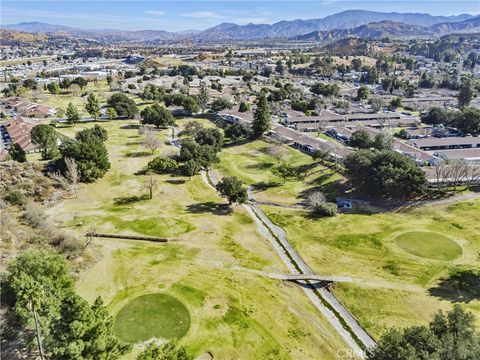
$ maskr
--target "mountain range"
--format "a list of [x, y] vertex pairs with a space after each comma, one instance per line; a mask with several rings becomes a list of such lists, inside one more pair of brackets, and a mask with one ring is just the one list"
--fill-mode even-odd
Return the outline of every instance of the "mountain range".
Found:
[[376, 39], [386, 37], [430, 37], [441, 36], [453, 33], [471, 33], [476, 32], [480, 33], [480, 16], [459, 22], [448, 22], [436, 24], [429, 26], [412, 25], [390, 21], [382, 21], [359, 26], [352, 29], [337, 29], [329, 31], [316, 31], [306, 34], [294, 37], [295, 40], [302, 41], [324, 41], [341, 39], [347, 37], [370, 38]]
[[249, 40], [271, 38], [294, 38], [300, 40], [327, 40], [350, 36], [366, 37], [423, 35], [428, 36], [443, 35], [454, 32], [472, 32], [479, 31], [478, 17], [467, 14], [452, 16], [433, 16], [428, 14], [412, 13], [390, 13], [359, 10], [347, 10], [340, 13], [317, 19], [282, 21], [272, 24], [255, 24], [239, 25], [231, 23], [223, 23], [202, 31], [174, 32], [159, 30], [146, 30], [132, 31], [109, 29], [81, 29], [38, 22], [27, 22], [2, 26], [6, 29], [31, 33], [40, 33], [80, 37], [110, 42], [123, 41], [175, 41], [187, 39], [203, 42], [231, 40]]

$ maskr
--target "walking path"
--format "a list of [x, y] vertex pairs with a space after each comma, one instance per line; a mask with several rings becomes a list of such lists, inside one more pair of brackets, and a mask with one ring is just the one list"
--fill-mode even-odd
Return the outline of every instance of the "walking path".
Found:
[[[302, 289], [315, 306], [325, 317], [344, 340], [354, 351], [360, 357], [365, 357], [365, 349], [370, 349], [376, 346], [374, 341], [330, 291], [325, 287], [316, 288], [311, 282], [307, 281], [307, 286], [302, 287]], [[284, 229], [274, 224], [258, 206], [252, 200], [247, 203], [242, 205], [250, 216], [257, 224], [260, 234], [270, 242], [272, 246], [289, 270], [292, 275], [315, 274], [312, 270], [298, 254], [287, 240]], [[206, 184], [214, 189], [219, 180], [211, 171], [201, 171], [201, 177]], [[170, 137], [172, 146], [180, 148], [180, 144], [178, 138], [176, 138], [175, 129], [172, 128]]]

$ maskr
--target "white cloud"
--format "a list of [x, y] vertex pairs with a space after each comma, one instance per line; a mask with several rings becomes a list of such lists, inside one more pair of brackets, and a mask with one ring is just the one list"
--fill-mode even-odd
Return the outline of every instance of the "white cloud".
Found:
[[196, 12], [186, 13], [179, 14], [184, 17], [195, 18], [202, 18], [219, 19], [223, 19], [226, 17], [225, 16], [215, 12], [207, 11], [200, 11]]
[[164, 11], [152, 10], [148, 10], [144, 12], [149, 15], [161, 16], [166, 14], [165, 13]]

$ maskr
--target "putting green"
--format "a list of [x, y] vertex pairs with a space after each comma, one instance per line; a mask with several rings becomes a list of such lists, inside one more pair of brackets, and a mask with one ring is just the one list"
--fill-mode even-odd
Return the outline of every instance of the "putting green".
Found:
[[114, 330], [116, 335], [121, 339], [127, 342], [140, 342], [148, 340], [152, 338], [161, 338], [169, 340], [182, 338], [188, 331], [190, 324], [190, 316], [186, 307], [178, 300], [170, 295], [162, 294], [150, 294], [137, 297], [125, 305], [116, 316], [114, 324]]
[[462, 249], [456, 242], [445, 236], [437, 233], [416, 231], [414, 232], [408, 232], [398, 235], [395, 240], [398, 246], [402, 249], [414, 255], [426, 258], [440, 260], [452, 260], [457, 258], [462, 255]]

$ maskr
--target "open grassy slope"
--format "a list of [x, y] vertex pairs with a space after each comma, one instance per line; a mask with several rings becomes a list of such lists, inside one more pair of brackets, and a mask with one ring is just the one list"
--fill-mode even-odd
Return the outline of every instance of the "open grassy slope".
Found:
[[[49, 213], [60, 223], [81, 233], [94, 229], [100, 232], [170, 237], [172, 241], [166, 244], [103, 239], [95, 239], [92, 245], [99, 256], [97, 263], [81, 275], [77, 283], [78, 292], [90, 301], [101, 295], [115, 316], [132, 299], [145, 294], [162, 293], [175, 297], [185, 305], [191, 316], [190, 329], [181, 341], [194, 356], [209, 351], [218, 359], [315, 358], [334, 359], [337, 349], [345, 347], [344, 343], [317, 311], [297, 285], [270, 279], [264, 276], [265, 272], [286, 272], [285, 268], [269, 245], [257, 232], [256, 226], [240, 206], [230, 210], [224, 201], [197, 176], [191, 179], [166, 175], [158, 177], [158, 187], [152, 200], [135, 200], [134, 195], [139, 197], [146, 192], [141, 188], [146, 176], [136, 174], [152, 159], [152, 155], [132, 157], [127, 154], [143, 151], [134, 121], [114, 121], [101, 123], [109, 132], [108, 148], [112, 167], [105, 177], [92, 184], [82, 185], [78, 198], [69, 199], [50, 209]], [[165, 142], [156, 154], [173, 152], [174, 148], [166, 144], [167, 131], [163, 130], [157, 135]], [[58, 129], [68, 136], [85, 127], [95, 125], [91, 123]], [[126, 358], [134, 358], [133, 353]]]

